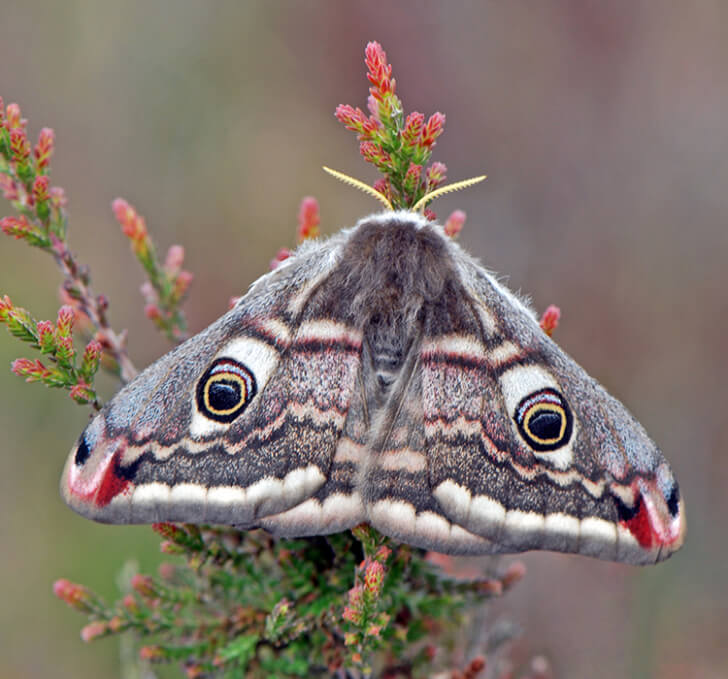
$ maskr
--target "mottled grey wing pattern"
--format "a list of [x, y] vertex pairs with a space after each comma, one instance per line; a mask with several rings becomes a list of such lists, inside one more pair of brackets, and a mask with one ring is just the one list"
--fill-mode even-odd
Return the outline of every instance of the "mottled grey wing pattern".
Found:
[[339, 296], [330, 274], [339, 263], [341, 239], [306, 247], [282, 267], [258, 281], [236, 307], [200, 334], [163, 357], [120, 392], [89, 425], [68, 459], [61, 488], [66, 500], [77, 511], [96, 520], [120, 523], [161, 521], [214, 522], [246, 526], [257, 525], [262, 517], [283, 511], [314, 495], [332, 474], [340, 474], [334, 459], [356, 389], [361, 355], [361, 335], [347, 323], [346, 299]]
[[686, 525], [678, 488], [666, 461], [636, 421], [542, 332], [532, 312], [433, 224], [412, 213], [387, 213], [363, 219], [357, 226], [325, 242], [305, 245], [282, 267], [258, 280], [235, 308], [203, 332], [155, 363], [115, 397], [87, 428], [69, 457], [62, 484], [64, 498], [74, 509], [93, 519], [118, 523], [160, 521], [216, 522], [248, 527], [261, 525], [279, 535], [298, 536], [330, 533], [368, 522], [389, 536], [431, 550], [469, 554], [551, 549], [643, 564], [664, 558], [681, 545]]
[[[533, 549], [549, 549], [635, 563], [651, 563], [666, 557], [683, 543], [685, 522], [678, 487], [662, 454], [627, 410], [591, 378], [541, 330], [532, 312], [454, 244], [450, 248], [458, 270], [456, 291], [428, 310], [422, 354], [425, 433], [430, 488], [446, 516], [461, 527], [494, 543], [495, 551], [515, 552]], [[547, 430], [557, 421], [561, 427], [543, 439], [536, 432]], [[534, 414], [519, 424], [519, 413]]]

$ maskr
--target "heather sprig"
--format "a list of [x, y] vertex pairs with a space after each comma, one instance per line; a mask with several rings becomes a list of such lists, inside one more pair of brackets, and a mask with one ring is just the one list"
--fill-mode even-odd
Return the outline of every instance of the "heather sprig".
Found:
[[163, 264], [159, 259], [147, 229], [145, 219], [125, 200], [118, 198], [111, 203], [114, 214], [121, 227], [124, 234], [129, 239], [132, 251], [142, 266], [149, 279], [140, 287], [145, 303], [145, 314], [171, 342], [178, 343], [187, 337], [187, 323], [181, 305], [186, 296], [193, 277], [189, 271], [183, 270], [184, 250], [181, 245], [173, 245], [169, 248]]
[[[297, 239], [299, 244], [306, 240], [318, 237], [320, 232], [319, 228], [320, 224], [320, 209], [318, 201], [313, 197], [307, 196], [302, 199], [300, 204], [298, 214]], [[270, 262], [270, 269], [274, 270], [284, 261], [290, 257], [293, 252], [289, 249], [284, 247], [279, 249], [275, 256]]]
[[[459, 645], [452, 636], [457, 622], [464, 623], [485, 598], [499, 595], [523, 572], [513, 568], [498, 577], [464, 580], [446, 576], [438, 564], [425, 558], [423, 551], [396, 544], [366, 526], [332, 536], [302, 540], [275, 540], [263, 531], [242, 532], [228, 528], [189, 525], [155, 524], [154, 529], [163, 537], [162, 552], [183, 557], [184, 564], [163, 563], [156, 577], [134, 573], [121, 600], [109, 605], [85, 587], [59, 579], [53, 589], [58, 597], [90, 618], [80, 635], [86, 642], [131, 630], [141, 639], [140, 658], [152, 662], [181, 662], [188, 677], [226, 676], [269, 677], [334, 676], [345, 668], [366, 676], [417, 676], [450, 666], [444, 649]], [[485, 662], [479, 655], [464, 668], [482, 668]]]
[[36, 321], [27, 310], [14, 305], [6, 294], [0, 300], [0, 323], [4, 324], [12, 335], [36, 348], [45, 358], [45, 362], [39, 359], [17, 358], [12, 365], [12, 371], [17, 375], [25, 378], [26, 382], [40, 382], [50, 387], [65, 388], [73, 400], [81, 404], [92, 404], [96, 409], [100, 408], [93, 385], [94, 377], [99, 367], [101, 346], [98, 341], [92, 340], [87, 343], [79, 362], [73, 343], [72, 331], [75, 319], [74, 309], [67, 305], [61, 306], [55, 325], [50, 321]]
[[549, 305], [543, 313], [540, 322], [540, 326], [545, 333], [549, 336], [551, 336], [558, 326], [559, 322], [560, 322], [561, 312], [559, 307], [554, 305]]
[[[99, 364], [99, 347], [103, 354], [101, 365], [119, 375], [124, 382], [130, 380], [137, 372], [127, 353], [125, 332], [116, 333], [107, 320], [108, 301], [105, 295], [95, 295], [90, 286], [90, 274], [88, 268], [80, 264], [69, 248], [67, 239], [68, 227], [67, 203], [63, 189], [50, 185], [50, 163], [55, 143], [53, 129], [43, 128], [32, 151], [26, 129], [28, 125], [16, 103], [4, 106], [0, 97], [0, 190], [19, 214], [0, 218], [0, 231], [52, 255], [64, 276], [60, 294], [66, 306], [71, 307], [87, 334], [93, 335], [93, 344], [88, 343], [77, 373], [72, 361], [72, 337], [59, 337], [53, 346], [45, 325], [20, 338], [36, 344], [54, 365], [46, 365], [41, 360], [19, 359], [13, 364], [13, 371], [31, 381], [37, 381], [47, 385], [67, 387], [76, 402], [99, 404], [90, 381]], [[170, 246], [163, 264], [158, 259], [144, 219], [124, 200], [116, 199], [112, 207], [125, 235], [129, 238], [133, 251], [148, 275], [148, 280], [142, 287], [145, 303], [145, 313], [170, 340], [178, 342], [186, 337], [186, 321], [181, 308], [193, 276], [183, 268], [184, 250], [180, 245]], [[19, 311], [10, 320], [17, 330]]]
[[444, 130], [445, 115], [437, 111], [426, 119], [422, 113], [416, 112], [405, 115], [401, 100], [396, 94], [396, 81], [392, 76], [392, 66], [388, 63], [386, 53], [378, 42], [369, 42], [365, 51], [365, 61], [369, 83], [368, 115], [359, 108], [341, 104], [336, 108], [335, 116], [348, 129], [357, 133], [360, 153], [366, 161], [375, 166], [384, 177], [375, 183], [375, 188], [389, 199], [394, 208], [410, 209], [426, 194], [439, 187], [446, 178], [447, 167], [442, 163], [436, 162], [428, 166], [436, 141]]
[[[63, 189], [50, 184], [51, 160], [56, 142], [51, 128], [42, 128], [34, 147], [30, 142], [27, 131], [27, 120], [23, 118], [19, 106], [12, 102], [5, 107], [0, 96], [0, 189], [18, 214], [0, 218], [0, 231], [46, 252], [53, 257], [64, 277], [61, 289], [64, 302], [73, 308], [75, 315], [87, 322], [94, 336], [95, 345], [88, 344], [78, 374], [74, 374], [70, 361], [72, 345], [71, 337], [55, 337], [57, 343], [52, 346], [46, 326], [41, 327], [42, 339], [49, 359], [54, 365], [45, 365], [41, 360], [19, 359], [14, 364], [14, 371], [30, 381], [38, 381], [50, 386], [63, 386], [71, 389], [73, 398], [80, 403], [99, 403], [87, 380], [92, 377], [91, 368], [99, 365], [96, 347], [100, 347], [109, 360], [105, 363], [126, 382], [138, 372], [128, 357], [125, 333], [116, 333], [107, 320], [108, 301], [105, 296], [94, 294], [90, 286], [90, 275], [87, 267], [81, 265], [69, 248], [67, 238], [68, 225], [67, 202]], [[38, 340], [38, 328], [29, 324], [24, 339], [30, 342]], [[17, 314], [11, 322], [17, 325]]]

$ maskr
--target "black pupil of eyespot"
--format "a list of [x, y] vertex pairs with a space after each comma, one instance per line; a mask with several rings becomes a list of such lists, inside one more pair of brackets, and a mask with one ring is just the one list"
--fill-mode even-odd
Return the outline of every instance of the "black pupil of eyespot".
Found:
[[228, 380], [218, 380], [210, 385], [208, 395], [210, 405], [214, 410], [223, 411], [233, 409], [239, 405], [241, 398], [240, 384], [234, 381]]
[[551, 411], [543, 411], [533, 416], [530, 420], [529, 425], [532, 435], [544, 440], [557, 439], [561, 435], [561, 414]]

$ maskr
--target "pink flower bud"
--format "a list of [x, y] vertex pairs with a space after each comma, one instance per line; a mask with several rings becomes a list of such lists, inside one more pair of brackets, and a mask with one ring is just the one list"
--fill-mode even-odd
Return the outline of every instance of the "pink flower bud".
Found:
[[152, 529], [161, 536], [166, 539], [174, 541], [178, 541], [186, 536], [186, 532], [174, 524], [169, 522], [158, 522], [152, 524]]
[[94, 621], [82, 628], [80, 635], [82, 640], [87, 643], [95, 639], [105, 635], [109, 632], [109, 628], [106, 622], [102, 621]]
[[503, 586], [501, 580], [491, 579], [484, 579], [477, 582], [477, 591], [481, 594], [492, 596], [500, 596], [503, 592]]
[[531, 662], [531, 673], [528, 679], [549, 679], [553, 676], [552, 673], [550, 664], [547, 658], [543, 656], [535, 656]]
[[367, 141], [365, 141], [360, 144], [360, 153], [366, 161], [371, 163], [380, 169], [386, 169], [391, 166], [391, 156], [378, 143]]
[[412, 148], [416, 147], [419, 143], [424, 125], [424, 114], [417, 112], [412, 112], [407, 116], [402, 134], [402, 140], [405, 147]]
[[372, 118], [379, 121], [379, 104], [374, 96], [370, 95], [367, 100], [367, 107], [370, 113]]
[[163, 579], [169, 581], [173, 580], [176, 576], [177, 570], [173, 564], [166, 562], [164, 562], [159, 565], [158, 570], [159, 576]]
[[4, 174], [0, 174], [0, 189], [2, 190], [4, 198], [10, 201], [18, 200], [19, 197], [18, 188], [13, 179], [8, 175]]
[[180, 271], [175, 280], [174, 297], [179, 300], [183, 298], [187, 292], [190, 285], [194, 277], [192, 273], [185, 270]]
[[375, 190], [391, 200], [391, 186], [387, 178], [382, 178], [374, 182], [373, 187]]
[[461, 210], [454, 210], [448, 218], [444, 226], [445, 234], [453, 238], [459, 234], [463, 227], [466, 220], [466, 213]]
[[21, 111], [19, 105], [16, 103], [9, 103], [6, 109], [6, 114], [8, 126], [10, 130], [24, 127], [24, 122], [21, 116]]
[[36, 203], [41, 202], [45, 202], [50, 199], [49, 190], [49, 177], [44, 175], [38, 175], [34, 181], [32, 189], [33, 197]]
[[526, 576], [526, 567], [524, 563], [519, 561], [517, 561], [510, 564], [507, 569], [501, 580], [504, 588], [507, 589]]
[[59, 337], [70, 337], [75, 319], [75, 314], [73, 308], [69, 305], [63, 305], [59, 310], [56, 324]]
[[156, 590], [153, 579], [151, 577], [140, 574], [135, 574], [131, 580], [131, 586], [141, 595], [148, 598], [156, 596]]
[[148, 237], [148, 233], [145, 221], [128, 202], [120, 198], [116, 198], [112, 203], [112, 209], [118, 222], [121, 225], [123, 233], [130, 239], [134, 252], [139, 253], [145, 249]]
[[72, 387], [69, 392], [69, 396], [75, 401], [80, 404], [85, 404], [94, 400], [95, 396], [95, 392], [81, 378], [79, 382]]
[[163, 541], [160, 545], [160, 549], [161, 553], [168, 555], [177, 555], [181, 554], [185, 551], [181, 546], [170, 541]]
[[357, 625], [361, 623], [363, 612], [364, 602], [363, 598], [364, 590], [361, 584], [357, 584], [353, 588], [349, 590], [348, 597], [348, 606], [345, 606], [343, 614], [344, 619]]
[[166, 654], [161, 646], [155, 645], [147, 645], [141, 647], [139, 651], [139, 656], [141, 660], [152, 661], [164, 659]]
[[443, 113], [435, 112], [428, 120], [422, 131], [421, 141], [421, 145], [427, 148], [434, 146], [436, 139], [443, 133], [446, 117]]
[[34, 361], [30, 359], [22, 358], [14, 360], [11, 366], [12, 372], [17, 375], [26, 378], [26, 382], [32, 382], [39, 381], [51, 376], [52, 372], [38, 359]]
[[371, 624], [366, 631], [366, 635], [372, 637], [379, 638], [381, 632], [385, 625], [379, 624]]
[[22, 162], [26, 160], [30, 154], [30, 147], [25, 130], [21, 128], [15, 128], [10, 130], [10, 147], [13, 158], [16, 162]]
[[345, 606], [342, 616], [344, 619], [354, 624], [358, 624], [361, 622], [362, 616], [361, 612], [348, 606]]
[[309, 196], [302, 199], [299, 209], [298, 216], [298, 238], [299, 242], [311, 238], [316, 238], [319, 234], [320, 214], [318, 201], [313, 197]]
[[420, 181], [423, 166], [411, 163], [405, 175], [404, 182], [404, 189], [407, 194], [413, 194], [418, 186]]
[[66, 579], [59, 579], [54, 583], [53, 588], [54, 595], [70, 606], [81, 611], [88, 612], [94, 600], [92, 593], [86, 588], [81, 585], [73, 583]]
[[154, 321], [158, 320], [162, 318], [162, 313], [158, 305], [154, 303], [145, 304], [144, 311], [147, 318]]
[[83, 358], [83, 362], [92, 365], [98, 363], [102, 349], [101, 344], [96, 340], [91, 340], [85, 348]]
[[180, 271], [183, 264], [185, 252], [183, 246], [179, 245], [172, 245], [168, 251], [165, 260], [164, 267], [169, 276], [172, 277], [176, 276]]
[[372, 95], [376, 98], [383, 95], [394, 93], [395, 85], [395, 81], [391, 78], [392, 70], [392, 66], [387, 63], [386, 53], [378, 42], [373, 41], [367, 44], [365, 51], [365, 63], [368, 69], [367, 77], [373, 86], [370, 91]]
[[145, 301], [149, 303], [156, 303], [158, 300], [158, 296], [157, 292], [151, 282], [147, 280], [140, 285], [140, 292]]
[[60, 187], [52, 187], [49, 192], [50, 194], [51, 203], [55, 209], [60, 209], [67, 205], [67, 199], [64, 190]]
[[[270, 261], [270, 269], [274, 270], [284, 261], [290, 257], [292, 253], [289, 249], [285, 248], [281, 248], [277, 253], [275, 257]], [[240, 298], [235, 298], [236, 302]]]
[[335, 116], [348, 130], [360, 132], [362, 129], [362, 125], [363, 121], [366, 117], [362, 111], [349, 105], [339, 104], [335, 110]]
[[374, 558], [378, 561], [383, 563], [387, 561], [391, 555], [392, 551], [390, 548], [385, 545], [381, 545], [375, 554]]
[[35, 231], [33, 227], [29, 222], [25, 216], [15, 217], [10, 216], [0, 219], [0, 229], [7, 235], [12, 236], [18, 239], [26, 238], [31, 233]]
[[482, 656], [478, 656], [470, 661], [464, 671], [463, 675], [463, 679], [474, 679], [486, 668], [486, 659]]
[[545, 333], [549, 336], [551, 336], [558, 326], [561, 314], [559, 307], [553, 305], [549, 305], [542, 315], [540, 322], [540, 326]]
[[436, 161], [427, 169], [426, 176], [427, 185], [429, 190], [433, 190], [441, 183], [445, 180], [447, 171], [446, 164]]
[[6, 322], [8, 317], [8, 313], [12, 311], [14, 308], [10, 299], [7, 295], [3, 295], [5, 296], [0, 297], [0, 322]]
[[139, 613], [140, 609], [139, 605], [135, 597], [131, 594], [126, 594], [122, 600], [122, 604], [126, 610], [130, 612], [131, 614], [136, 615]]
[[54, 132], [51, 128], [43, 127], [40, 132], [38, 142], [34, 149], [34, 155], [36, 159], [36, 167], [39, 171], [49, 166], [50, 158], [54, 149]]
[[366, 568], [364, 579], [364, 586], [367, 593], [375, 597], [379, 595], [383, 586], [385, 571], [384, 566], [378, 561], [370, 561]]
[[36, 329], [38, 334], [38, 343], [43, 353], [49, 353], [53, 351], [55, 347], [55, 335], [53, 325], [50, 321], [41, 321], [37, 323]]
[[124, 620], [120, 616], [116, 615], [111, 618], [107, 623], [109, 631], [113, 633], [117, 633], [125, 628], [126, 624]]
[[201, 665], [197, 664], [187, 664], [184, 668], [185, 674], [188, 679], [199, 679], [204, 676], [204, 669]]

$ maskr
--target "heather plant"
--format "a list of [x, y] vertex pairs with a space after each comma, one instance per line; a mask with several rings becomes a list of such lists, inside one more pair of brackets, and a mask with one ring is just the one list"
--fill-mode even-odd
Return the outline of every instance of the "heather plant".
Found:
[[[136, 636], [140, 662], [178, 662], [187, 677], [263, 677], [344, 676], [386, 678], [432, 676], [462, 678], [515, 676], [499, 651], [514, 633], [492, 630], [481, 623], [484, 602], [503, 593], [522, 577], [525, 568], [517, 562], [504, 569], [491, 561], [488, 573], [459, 578], [455, 560], [388, 540], [365, 524], [345, 533], [309, 539], [277, 540], [260, 530], [242, 532], [228, 527], [158, 523], [152, 527], [162, 538], [161, 551], [172, 559], [155, 575], [127, 574], [121, 599], [109, 604], [84, 586], [60, 578], [54, 585], [54, 594], [89, 619], [80, 634], [84, 642], [124, 633]], [[38, 320], [4, 296], [0, 297], [0, 320], [12, 334], [40, 355], [13, 361], [12, 370], [27, 381], [66, 389], [75, 402], [102, 407], [93, 380], [101, 367], [126, 382], [137, 373], [126, 350], [126, 333], [113, 330], [108, 321], [108, 299], [92, 290], [89, 268], [78, 262], [69, 245], [67, 204], [63, 190], [50, 185], [50, 159], [54, 149], [54, 132], [44, 127], [32, 152], [25, 121], [17, 104], [4, 105], [0, 98], [0, 187], [17, 214], [0, 219], [2, 232], [50, 254], [62, 272], [61, 305], [56, 322]], [[417, 111], [406, 115], [382, 46], [373, 42], [366, 47], [369, 113], [345, 104], [337, 107], [335, 117], [358, 136], [360, 155], [383, 175], [372, 188], [396, 208], [412, 208], [441, 186], [448, 171], [443, 163], [430, 161], [433, 149], [444, 128], [445, 116], [438, 112], [427, 118]], [[157, 254], [143, 217], [122, 198], [112, 203], [112, 210], [147, 278], [142, 287], [146, 315], [169, 340], [179, 343], [187, 334], [183, 305], [193, 275], [183, 269], [184, 250], [173, 244], [162, 262]], [[301, 201], [297, 234], [299, 242], [318, 235], [321, 220], [318, 202], [309, 196]], [[445, 222], [446, 233], [455, 238], [464, 225], [466, 215], [457, 209]], [[541, 325], [550, 335], [558, 321], [558, 309], [549, 307]], [[528, 677], [547, 677], [549, 669], [540, 658], [528, 671]], [[291, 253], [283, 247], [270, 262], [273, 269]], [[75, 349], [74, 330], [84, 349]]]

